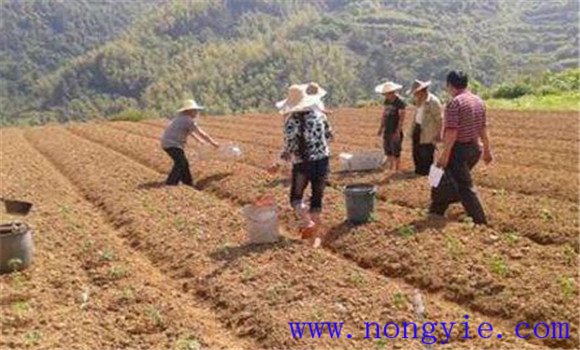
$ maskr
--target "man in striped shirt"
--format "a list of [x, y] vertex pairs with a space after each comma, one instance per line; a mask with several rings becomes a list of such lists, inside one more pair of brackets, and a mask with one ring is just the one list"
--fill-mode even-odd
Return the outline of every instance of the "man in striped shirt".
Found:
[[443, 137], [444, 143], [443, 148], [437, 161], [437, 166], [446, 170], [444, 178], [438, 188], [433, 189], [430, 213], [442, 216], [451, 203], [459, 200], [475, 224], [487, 224], [485, 213], [475, 190], [470, 172], [477, 163], [482, 155], [482, 151], [479, 142], [480, 138], [483, 145], [483, 158], [487, 165], [492, 161], [492, 157], [488, 135], [485, 105], [481, 98], [467, 90], [468, 80], [467, 75], [460, 71], [451, 71], [447, 77], [447, 88], [453, 99], [446, 107], [444, 115]]

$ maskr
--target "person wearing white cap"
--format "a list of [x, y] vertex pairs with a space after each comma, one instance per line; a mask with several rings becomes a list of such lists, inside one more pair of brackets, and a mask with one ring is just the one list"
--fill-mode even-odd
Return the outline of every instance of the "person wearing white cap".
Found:
[[438, 98], [427, 90], [431, 83], [430, 81], [425, 82], [419, 80], [415, 80], [409, 92], [413, 95], [416, 108], [411, 126], [412, 143], [413, 147], [412, 151], [415, 168], [415, 173], [422, 176], [428, 175], [431, 166], [434, 162], [435, 145], [440, 139], [442, 124], [442, 106]]
[[403, 134], [402, 130], [404, 121], [406, 105], [398, 93], [402, 88], [401, 85], [389, 81], [375, 87], [375, 92], [385, 96], [385, 106], [381, 121], [381, 124], [378, 132], [378, 136], [383, 138], [383, 146], [386, 157], [389, 170], [400, 171], [400, 157], [402, 149]]
[[[326, 95], [326, 91], [313, 82], [309, 84], [293, 85], [288, 89], [286, 100], [277, 102], [276, 106], [281, 114], [288, 115], [284, 127], [284, 148], [280, 157], [283, 161], [293, 161], [290, 195], [290, 202], [300, 220], [300, 232], [303, 238], [310, 238], [314, 236], [317, 228], [321, 221], [320, 215], [322, 208], [322, 201], [329, 171], [329, 159], [330, 153], [329, 142], [332, 138], [332, 130], [326, 116], [323, 112], [322, 98]], [[304, 193], [309, 183], [312, 191], [309, 207], [303, 201]], [[270, 170], [275, 171], [279, 165], [273, 165]]]
[[196, 119], [200, 111], [204, 109], [193, 100], [185, 100], [181, 109], [177, 110], [178, 114], [170, 123], [166, 128], [161, 139], [161, 145], [164, 150], [172, 159], [174, 164], [166, 180], [166, 185], [173, 186], [178, 185], [181, 181], [184, 185], [193, 186], [193, 179], [189, 168], [189, 164], [184, 152], [184, 149], [188, 136], [192, 136], [197, 141], [203, 144], [209, 143], [218, 149], [219, 144], [205, 132], [197, 126]]

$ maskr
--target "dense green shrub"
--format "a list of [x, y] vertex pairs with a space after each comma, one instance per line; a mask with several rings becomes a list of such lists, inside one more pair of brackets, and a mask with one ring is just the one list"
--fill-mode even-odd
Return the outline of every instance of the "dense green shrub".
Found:
[[514, 99], [525, 95], [532, 94], [534, 90], [530, 85], [522, 83], [515, 83], [511, 84], [503, 84], [496, 88], [492, 93], [492, 97], [497, 98]]
[[130, 121], [135, 122], [150, 118], [152, 117], [152, 113], [147, 111], [130, 108], [108, 118], [109, 120], [116, 121]]

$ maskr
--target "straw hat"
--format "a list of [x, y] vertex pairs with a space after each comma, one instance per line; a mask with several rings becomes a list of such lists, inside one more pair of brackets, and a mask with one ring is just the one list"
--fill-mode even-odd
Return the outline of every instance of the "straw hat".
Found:
[[294, 84], [288, 88], [286, 99], [279, 101], [275, 104], [281, 114], [285, 114], [304, 110], [310, 107], [317, 106], [322, 103], [322, 99], [328, 92], [322, 88], [315, 81], [307, 84]]
[[196, 101], [192, 99], [191, 99], [183, 101], [183, 103], [182, 108], [181, 108], [176, 111], [180, 113], [189, 110], [202, 110], [205, 108], [202, 106], [198, 105]]
[[427, 88], [431, 85], [431, 81], [423, 82], [425, 81], [415, 80], [412, 85], [410, 89], [410, 90], [407, 91], [407, 94], [413, 94], [419, 91]]
[[376, 86], [375, 88], [375, 92], [381, 94], [386, 94], [386, 93], [398, 91], [402, 89], [402, 85], [390, 81]]

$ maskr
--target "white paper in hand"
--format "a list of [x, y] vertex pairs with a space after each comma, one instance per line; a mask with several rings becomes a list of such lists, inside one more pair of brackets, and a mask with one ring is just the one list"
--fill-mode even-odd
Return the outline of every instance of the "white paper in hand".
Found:
[[430, 185], [435, 188], [438, 187], [444, 173], [444, 170], [438, 167], [434, 164], [432, 164], [430, 168], [429, 176], [428, 177]]

